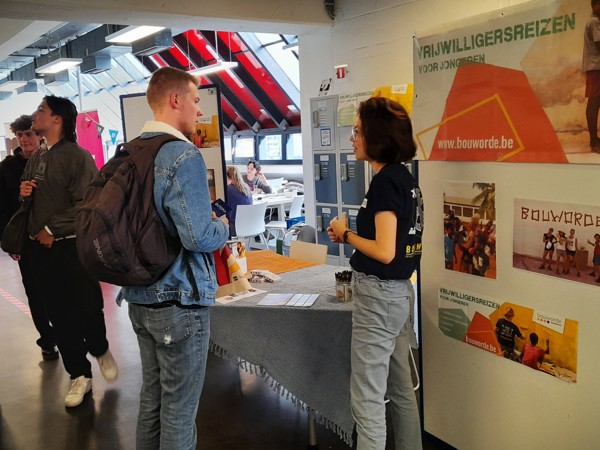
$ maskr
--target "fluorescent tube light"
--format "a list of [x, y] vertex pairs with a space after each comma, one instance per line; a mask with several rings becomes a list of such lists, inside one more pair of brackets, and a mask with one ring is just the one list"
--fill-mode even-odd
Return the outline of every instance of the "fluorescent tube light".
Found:
[[198, 76], [202, 76], [224, 70], [233, 69], [238, 66], [238, 62], [228, 62], [220, 61], [215, 64], [204, 66], [193, 70], [189, 72], [193, 75]]
[[23, 87], [27, 85], [27, 81], [7, 81], [1, 84], [0, 85], [0, 92], [11, 92], [19, 88]]
[[83, 58], [59, 58], [55, 60], [46, 64], [35, 69], [35, 72], [39, 74], [52, 74], [60, 72], [76, 66], [83, 62]]
[[164, 29], [166, 27], [154, 26], [129, 26], [125, 28], [109, 35], [105, 37], [105, 42], [127, 44], [129, 44], [143, 38], [158, 32]]

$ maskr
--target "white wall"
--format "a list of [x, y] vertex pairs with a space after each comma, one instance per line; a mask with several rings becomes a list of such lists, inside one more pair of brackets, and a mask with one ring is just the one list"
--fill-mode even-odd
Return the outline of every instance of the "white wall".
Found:
[[333, 51], [334, 27], [324, 27], [307, 34], [299, 35], [299, 46], [300, 50], [299, 59], [300, 66], [301, 118], [303, 126], [302, 138], [303, 144], [303, 164], [305, 203], [305, 217], [308, 224], [315, 226], [315, 201], [313, 159], [312, 160], [311, 126], [312, 120], [310, 112], [310, 99], [318, 96], [322, 80], [333, 77], [333, 65], [334, 55]]
[[[597, 449], [600, 438], [598, 407], [600, 403], [600, 366], [596, 343], [600, 341], [600, 289], [595, 286], [568, 282], [512, 268], [512, 227], [514, 198], [528, 198], [551, 201], [598, 204], [600, 189], [593, 176], [598, 173], [598, 166], [573, 165], [422, 162], [420, 166], [420, 182], [425, 198], [426, 226], [422, 267], [422, 330], [424, 409], [425, 430], [460, 449]], [[301, 37], [301, 68], [303, 124], [310, 124], [308, 98], [316, 96], [321, 80], [333, 75], [333, 65], [349, 64], [348, 81], [333, 84], [330, 93], [351, 93], [386, 85], [413, 82], [412, 34], [439, 30], [447, 23], [524, 2], [501, 0], [456, 0], [452, 1], [416, 0], [405, 2], [390, 0], [367, 2], [360, 0], [341, 0], [336, 3], [336, 19], [329, 41], [327, 33]], [[438, 329], [437, 289], [446, 285], [505, 301], [553, 312], [579, 322], [578, 384], [570, 384], [510, 362], [445, 336]], [[482, 279], [444, 270], [443, 257], [443, 183], [447, 180], [495, 181], [498, 217], [498, 280]], [[312, 176], [309, 128], [305, 127], [305, 180]], [[314, 208], [313, 192], [307, 195], [307, 212]]]
[[[461, 449], [505, 449], [510, 444], [511, 448], [554, 449], [597, 449], [600, 436], [597, 410], [600, 394], [599, 363], [596, 344], [600, 337], [596, 323], [600, 317], [600, 288], [512, 268], [513, 210], [515, 197], [568, 203], [576, 199], [579, 204], [597, 204], [599, 188], [588, 189], [599, 167], [591, 165], [573, 165], [427, 162], [420, 165], [420, 183], [425, 197], [427, 226], [424, 241], [425, 251], [422, 262], [422, 340], [426, 429], [444, 440]], [[501, 302], [505, 301], [554, 313], [579, 322], [577, 384], [573, 385], [531, 370], [442, 335], [438, 328], [437, 290], [440, 286], [453, 287], [485, 295]], [[443, 183], [447, 180], [470, 180], [496, 183], [497, 235], [497, 280], [490, 280], [444, 270], [442, 253], [443, 245]]]
[[[0, 124], [9, 124], [21, 115], [29, 115], [33, 113], [39, 105], [43, 96], [41, 93], [23, 93], [18, 95], [13, 95], [7, 99], [1, 101], [0, 114]], [[1, 128], [0, 134], [5, 135], [5, 129]]]

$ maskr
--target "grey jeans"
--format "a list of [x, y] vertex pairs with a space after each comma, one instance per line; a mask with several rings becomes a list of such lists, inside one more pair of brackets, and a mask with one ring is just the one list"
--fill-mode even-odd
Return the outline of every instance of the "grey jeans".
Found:
[[357, 450], [384, 450], [386, 441], [385, 398], [389, 399], [391, 417], [394, 430], [396, 450], [417, 450], [422, 449], [419, 413], [412, 382], [409, 360], [411, 326], [409, 317], [413, 309], [414, 293], [410, 280], [383, 280], [355, 271], [353, 275], [353, 316], [351, 354], [351, 398], [353, 413], [357, 426]]

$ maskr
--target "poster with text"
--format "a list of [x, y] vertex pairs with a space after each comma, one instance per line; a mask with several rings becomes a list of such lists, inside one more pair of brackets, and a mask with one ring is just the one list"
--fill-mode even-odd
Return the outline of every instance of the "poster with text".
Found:
[[365, 91], [352, 94], [340, 95], [338, 99], [337, 116], [337, 123], [338, 127], [347, 126], [352, 126], [356, 118], [358, 106], [363, 101], [369, 98], [373, 93], [373, 91]]
[[443, 200], [444, 218], [443, 230], [444, 236], [444, 264], [446, 269], [487, 278], [496, 279], [496, 223], [495, 184], [484, 182], [456, 182], [446, 181], [444, 185], [444, 196]]
[[[565, 280], [588, 284], [600, 287], [600, 225], [600, 206], [552, 202], [527, 199], [514, 199], [513, 251], [513, 267]], [[594, 256], [598, 257], [594, 265]]]
[[417, 158], [425, 160], [570, 163], [600, 164], [600, 145], [593, 145], [597, 116], [586, 118], [586, 76], [582, 64], [586, 24], [592, 13], [589, 0], [557, 0], [544, 2], [528, 2], [446, 26], [446, 30], [436, 30], [435, 34], [420, 33], [414, 40], [414, 65], [415, 101], [413, 122], [418, 148]]
[[440, 287], [438, 294], [438, 325], [441, 332], [447, 336], [519, 364], [525, 369], [532, 369], [541, 373], [548, 374], [567, 382], [575, 383], [577, 378], [578, 334], [578, 322], [566, 318], [550, 312], [528, 308], [514, 303], [500, 302], [483, 296], [448, 287]]

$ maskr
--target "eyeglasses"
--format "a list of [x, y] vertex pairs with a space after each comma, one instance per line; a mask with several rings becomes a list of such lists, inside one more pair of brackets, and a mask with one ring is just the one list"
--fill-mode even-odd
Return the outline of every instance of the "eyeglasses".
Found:
[[353, 127], [351, 133], [351, 137], [353, 140], [357, 139], [357, 137], [361, 136], [361, 133], [358, 127], [354, 126], [356, 127]]

